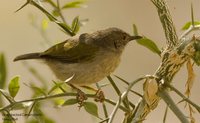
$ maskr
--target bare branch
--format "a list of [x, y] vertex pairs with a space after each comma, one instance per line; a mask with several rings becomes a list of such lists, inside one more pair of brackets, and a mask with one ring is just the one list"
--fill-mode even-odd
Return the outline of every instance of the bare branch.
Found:
[[131, 83], [130, 84], [128, 87], [128, 88], [125, 92], [124, 91], [120, 97], [119, 95], [119, 99], [117, 103], [116, 104], [116, 105], [111, 114], [109, 117], [109, 119], [108, 123], [112, 123], [114, 118], [116, 114], [118, 109], [119, 109], [119, 107], [123, 101], [127, 96], [128, 94], [131, 90], [131, 89], [135, 84], [144, 79], [147, 77], [150, 77], [148, 76], [143, 76], [145, 77], [141, 77], [137, 79]]
[[[193, 56], [195, 56], [194, 55], [196, 51], [194, 47], [194, 43], [200, 43], [200, 42], [196, 42], [196, 39], [194, 38], [186, 40], [185, 40], [178, 46], [170, 50], [164, 52], [162, 56], [162, 62], [156, 72], [154, 76], [158, 78], [156, 78], [157, 83], [162, 85], [164, 82], [164, 84], [169, 83], [169, 85], [177, 72], [178, 72], [185, 62]], [[134, 114], [135, 114], [133, 117], [132, 123], [135, 123], [145, 119], [145, 117], [149, 114], [151, 110], [155, 109], [160, 100], [160, 98], [159, 96], [153, 100], [150, 105], [146, 102], [144, 98], [141, 100], [139, 102], [136, 108], [137, 109]], [[164, 88], [163, 91], [165, 91]], [[162, 91], [161, 89], [160, 91]]]
[[181, 111], [177, 106], [166, 90], [161, 89], [163, 90], [159, 91], [158, 90], [158, 95], [166, 102], [169, 107], [179, 119], [181, 122], [182, 123], [189, 123], [188, 119], [187, 118]]
[[[49, 99], [63, 97], [71, 96], [75, 96], [78, 94], [76, 93], [61, 93], [59, 94], [44, 96], [39, 97], [25, 100], [17, 101], [5, 106], [1, 108], [0, 107], [0, 112], [2, 112], [8, 110], [16, 105], [21, 104], [26, 102], [30, 102], [41, 101]], [[105, 103], [106, 102], [112, 105], [116, 105], [117, 104], [113, 101], [108, 99], [105, 99]], [[127, 112], [127, 109], [124, 107], [120, 105], [119, 108], [125, 112]], [[95, 95], [91, 94], [86, 94], [86, 96], [91, 98], [95, 98]]]
[[178, 44], [178, 36], [177, 36], [175, 28], [173, 23], [172, 18], [169, 11], [168, 7], [165, 0], [151, 0], [153, 4], [157, 7], [157, 11], [161, 22], [165, 33], [165, 35], [167, 42], [167, 49], [171, 49]]

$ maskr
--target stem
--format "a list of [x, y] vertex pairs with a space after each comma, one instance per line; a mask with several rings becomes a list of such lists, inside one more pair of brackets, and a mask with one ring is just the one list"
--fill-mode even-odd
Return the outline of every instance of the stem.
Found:
[[166, 123], [167, 116], [168, 110], [168, 106], [167, 104], [165, 111], [163, 119], [163, 123]]
[[188, 102], [190, 104], [200, 113], [200, 107], [198, 105], [193, 102], [179, 91], [174, 87], [172, 85], [168, 84], [165, 85], [170, 88], [170, 89], [176, 93], [181, 97], [182, 97], [184, 101]]
[[[102, 102], [103, 111], [104, 111], [105, 118], [108, 118], [108, 113], [107, 108], [104, 102]], [[97, 88], [100, 89], [101, 89], [101, 88], [97, 82], [96, 84]], [[107, 121], [106, 120], [106, 122], [107, 122]]]
[[[106, 118], [108, 118], [108, 113], [107, 108], [104, 102], [103, 101], [102, 105], [105, 117]], [[107, 122], [107, 121], [106, 120], [106, 122]]]
[[57, 8], [55, 9], [57, 9], [60, 16], [62, 20], [66, 25], [67, 23], [67, 22], [63, 14], [62, 13], [60, 6], [60, 4], [59, 0], [57, 0]]
[[122, 97], [124, 97], [124, 95], [120, 96], [119, 95], [119, 99], [114, 108], [114, 109], [111, 114], [110, 114], [108, 123], [112, 123], [116, 114], [119, 107], [122, 101]]
[[194, 26], [190, 26], [189, 29], [188, 29], [181, 35], [179, 39], [181, 40], [188, 35], [193, 31], [198, 30], [200, 30], [200, 25], [196, 25]]
[[112, 76], [107, 76], [107, 78], [110, 82], [112, 86], [116, 92], [119, 97], [121, 94], [121, 93], [119, 89], [116, 85], [112, 78], [110, 77]]
[[[62, 94], [57, 94], [53, 95], [43, 96], [35, 98], [24, 100], [14, 102], [4, 107], [0, 108], [0, 112], [5, 111], [10, 108], [11, 108], [16, 105], [18, 104], [27, 102], [40, 101], [49, 99], [62, 97], [71, 96], [77, 96], [77, 93], [60, 93]], [[105, 99], [105, 103], [106, 102], [112, 105], [116, 105], [117, 104], [113, 101], [108, 99]], [[91, 98], [95, 98], [95, 95], [91, 94], [86, 94], [86, 96]], [[127, 109], [125, 107], [121, 106], [118, 107], [125, 112], [127, 112]]]
[[43, 12], [50, 20], [54, 22], [58, 25], [71, 36], [72, 36], [76, 35], [71, 31], [71, 29], [66, 23], [62, 23], [59, 21], [52, 15], [46, 10], [35, 2], [36, 1], [31, 1], [30, 3], [37, 8]]
[[176, 30], [173, 23], [171, 15], [168, 8], [167, 4], [165, 0], [151, 0], [152, 3], [157, 7], [157, 11], [161, 22], [164, 30], [166, 39], [167, 40], [166, 44], [167, 42], [167, 47], [171, 49], [178, 44], [178, 37], [176, 33]]
[[[111, 77], [112, 76], [107, 76], [107, 77], [111, 84], [114, 89], [119, 97], [121, 96], [121, 92]], [[123, 100], [123, 103], [126, 108], [130, 111], [130, 108], [128, 102], [127, 104], [128, 101]]]
[[170, 96], [166, 90], [162, 88], [162, 90], [160, 90], [159, 89], [158, 94], [165, 102], [174, 113], [181, 122], [182, 123], [189, 123], [188, 119], [187, 118], [181, 111], [177, 106]]
[[142, 80], [146, 78], [146, 76], [142, 77], [141, 77], [137, 79], [131, 83], [130, 84], [128, 87], [128, 88], [120, 97], [119, 95], [119, 99], [115, 106], [115, 107], [109, 117], [109, 119], [108, 123], [112, 123], [114, 118], [116, 114], [118, 109], [119, 109], [119, 107], [123, 101], [127, 96], [129, 92], [130, 92], [132, 87], [137, 83]]

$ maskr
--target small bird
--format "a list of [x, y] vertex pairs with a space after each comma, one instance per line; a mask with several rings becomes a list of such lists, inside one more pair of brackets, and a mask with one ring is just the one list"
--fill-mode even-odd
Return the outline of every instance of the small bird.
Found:
[[104, 30], [100, 30], [92, 33], [85, 33], [81, 34], [78, 38], [70, 38], [63, 42], [57, 44], [51, 47], [43, 52], [31, 53], [18, 56], [13, 60], [15, 61], [31, 59], [39, 59], [44, 61], [50, 68], [55, 74], [57, 78], [63, 81], [67, 80], [68, 78], [73, 77], [67, 83], [75, 87], [80, 86], [86, 86], [93, 83], [96, 83], [112, 73], [116, 69], [120, 62], [120, 58], [123, 51], [125, 47], [129, 41], [142, 38], [141, 36], [131, 36], [127, 33], [120, 29], [112, 27], [114, 28], [109, 28]]

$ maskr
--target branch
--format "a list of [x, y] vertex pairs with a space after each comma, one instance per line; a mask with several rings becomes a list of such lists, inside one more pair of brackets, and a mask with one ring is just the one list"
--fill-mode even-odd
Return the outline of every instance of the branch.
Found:
[[165, 102], [174, 113], [181, 122], [182, 123], [189, 123], [188, 119], [187, 118], [181, 111], [177, 106], [170, 96], [166, 90], [162, 89], [163, 90], [159, 90], [158, 93], [158, 94]]
[[[119, 97], [121, 96], [121, 92], [117, 86], [114, 81], [111, 77], [112, 76], [107, 76], [107, 78], [111, 84], [115, 91]], [[128, 103], [127, 105], [127, 103], [124, 99], [123, 102], [123, 103], [126, 108], [130, 111], [130, 107]]]
[[167, 5], [165, 0], [151, 0], [152, 3], [157, 7], [157, 11], [161, 22], [165, 33], [165, 35], [167, 42], [166, 42], [167, 44], [167, 48], [171, 49], [178, 44], [178, 37], [176, 33], [176, 32], [171, 16]]
[[166, 123], [166, 121], [168, 110], [168, 106], [167, 104], [165, 111], [163, 119], [163, 123]]
[[191, 33], [193, 31], [200, 30], [200, 25], [193, 25], [195, 26], [191, 25], [189, 29], [188, 29], [181, 35], [179, 39], [181, 40]]
[[[71, 96], [77, 96], [77, 93], [60, 93], [62, 94], [57, 94], [53, 95], [43, 96], [35, 98], [24, 100], [14, 102], [8, 105], [1, 108], [0, 107], [0, 112], [2, 112], [8, 110], [13, 107], [19, 104], [20, 104], [24, 103], [29, 102], [41, 101], [49, 99], [62, 97]], [[105, 99], [105, 103], [106, 102], [112, 105], [116, 105], [117, 104], [113, 101], [109, 99]], [[120, 105], [119, 108], [125, 112], [127, 112], [127, 109], [124, 107]], [[91, 94], [86, 94], [86, 96], [91, 98], [95, 98], [95, 95]]]
[[185, 101], [192, 105], [200, 114], [200, 107], [193, 102], [188, 98], [185, 96], [179, 91], [174, 87], [172, 85], [168, 84], [165, 85], [170, 88], [170, 89], [176, 93], [181, 97], [183, 98], [183, 101]]
[[[197, 42], [195, 38], [191, 38], [193, 39], [184, 40], [179, 46], [172, 49], [168, 51], [163, 52], [162, 58], [162, 62], [159, 67], [155, 73], [155, 75], [157, 78], [156, 80], [158, 84], [168, 83], [172, 83], [171, 82], [175, 75], [180, 69], [186, 61], [195, 55], [195, 52], [197, 52], [194, 46], [195, 43], [200, 44], [200, 42]], [[145, 99], [140, 100], [136, 108], [137, 109], [134, 113], [132, 123], [141, 122], [141, 120], [144, 120], [146, 116], [150, 113], [150, 111], [156, 108], [160, 100], [160, 97], [158, 97], [154, 99], [150, 105], [146, 103]]]
[[69, 27], [70, 26], [65, 23], [63, 23], [58, 20], [46, 10], [41, 6], [39, 4], [32, 0], [28, 0], [29, 2], [28, 3], [34, 6], [44, 13], [49, 19], [58, 25], [67, 33], [71, 36], [74, 36], [75, 34], [76, 33], [72, 32], [71, 28]]
[[120, 97], [119, 95], [119, 99], [118, 102], [117, 102], [115, 107], [109, 117], [109, 119], [108, 123], [112, 123], [114, 118], [116, 114], [118, 109], [119, 109], [119, 107], [124, 100], [127, 96], [129, 92], [130, 92], [132, 87], [137, 83], [142, 80], [148, 77], [153, 77], [151, 76], [147, 76], [149, 75], [142, 77], [141, 77], [130, 83], [130, 84], [125, 92], [124, 91]]
[[59, 0], [57, 0], [57, 9], [56, 7], [54, 8], [58, 10], [58, 14], [59, 13], [62, 20], [66, 25], [67, 23], [67, 22], [62, 12], [60, 11], [62, 11], [60, 7], [60, 3]]

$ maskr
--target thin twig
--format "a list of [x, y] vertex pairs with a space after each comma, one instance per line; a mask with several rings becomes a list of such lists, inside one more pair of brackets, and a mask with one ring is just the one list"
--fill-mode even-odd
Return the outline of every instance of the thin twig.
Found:
[[36, 3], [35, 1], [31, 1], [30, 4], [34, 6], [43, 12], [50, 20], [54, 22], [58, 25], [71, 36], [72, 36], [76, 35], [74, 34], [69, 26], [70, 25], [65, 24], [67, 23], [62, 23], [59, 21], [51, 14], [41, 6]]
[[112, 78], [110, 77], [112, 76], [107, 76], [107, 78], [116, 92], [119, 97], [121, 95], [121, 91], [119, 89], [116, 85]]
[[110, 114], [108, 123], [112, 123], [116, 114], [118, 109], [119, 109], [119, 107], [124, 99], [125, 99], [133, 86], [140, 81], [146, 78], [146, 76], [142, 77], [141, 77], [130, 83], [130, 84], [125, 92], [120, 96], [119, 95], [119, 99], [114, 108], [111, 114]]
[[166, 90], [162, 89], [163, 90], [159, 90], [158, 93], [158, 94], [165, 102], [174, 113], [181, 122], [182, 123], [189, 123], [188, 119], [187, 118], [181, 111], [177, 106], [176, 104]]
[[30, 116], [32, 115], [30, 115], [32, 111], [34, 108], [34, 107], [37, 103], [37, 101], [34, 101], [33, 104], [32, 104], [30, 109], [27, 114], [28, 114], [27, 117], [28, 118]]
[[163, 119], [163, 123], [167, 123], [166, 122], [168, 111], [168, 106], [167, 104], [165, 111]]
[[100, 123], [108, 122], [109, 118], [107, 118], [99, 122]]
[[[114, 81], [111, 77], [112, 76], [107, 76], [107, 77], [110, 82], [112, 86], [116, 92], [118, 96], [121, 96], [121, 92], [117, 86]], [[131, 110], [129, 104], [130, 103], [126, 103], [130, 101], [127, 101], [123, 100], [123, 103], [126, 108], [130, 111]]]
[[181, 97], [182, 97], [184, 101], [188, 102], [190, 104], [200, 113], [200, 107], [196, 104], [193, 102], [179, 91], [173, 86], [169, 84], [166, 84], [166, 86], [170, 88], [170, 89], [176, 93]]
[[[102, 102], [103, 111], [104, 111], [105, 118], [108, 118], [108, 113], [107, 108], [104, 102]], [[100, 89], [101, 89], [101, 88], [97, 82], [96, 84], [97, 88]], [[106, 120], [105, 122], [107, 122]]]
[[[24, 100], [14, 102], [8, 105], [1, 108], [0, 107], [0, 112], [5, 111], [8, 109], [9, 109], [18, 104], [21, 104], [27, 102], [40, 101], [49, 99], [62, 97], [71, 96], [77, 96], [77, 93], [60, 93], [62, 94], [57, 94], [53, 95], [43, 96], [35, 98]], [[117, 104], [113, 101], [109, 99], [105, 99], [104, 101], [112, 105], [116, 105]], [[127, 112], [127, 109], [124, 107], [123, 106], [119, 106], [119, 108], [125, 112]], [[95, 98], [95, 95], [91, 94], [86, 94], [86, 96], [91, 98]]]
[[60, 7], [60, 3], [59, 0], [57, 0], [57, 8], [55, 9], [57, 9], [60, 16], [62, 20], [66, 25], [67, 23], [67, 22], [64, 16]]
[[119, 107], [121, 105], [122, 99], [124, 96], [124, 94], [121, 95], [123, 96], [119, 96], [119, 99], [116, 104], [112, 112], [109, 117], [108, 123], [112, 123], [116, 114]]
[[179, 38], [179, 40], [181, 40], [191, 33], [191, 32], [196, 30], [200, 30], [200, 25], [191, 26], [193, 25], [191, 25]]

